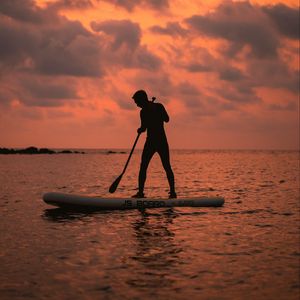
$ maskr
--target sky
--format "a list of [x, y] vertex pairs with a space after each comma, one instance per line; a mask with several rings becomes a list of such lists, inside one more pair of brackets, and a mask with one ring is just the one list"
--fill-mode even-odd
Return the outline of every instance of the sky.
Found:
[[139, 110], [131, 98], [135, 91], [143, 88], [150, 98], [154, 96], [164, 105], [170, 116], [170, 123], [164, 124], [171, 149], [299, 149], [299, 0], [272, 1], [134, 0], [0, 0], [0, 147], [99, 148], [130, 148], [136, 136], [136, 131], [140, 124]]

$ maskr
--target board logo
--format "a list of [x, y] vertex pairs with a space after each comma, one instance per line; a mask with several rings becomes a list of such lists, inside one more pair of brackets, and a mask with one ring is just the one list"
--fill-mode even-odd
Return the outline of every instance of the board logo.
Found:
[[165, 201], [147, 200], [137, 200], [137, 207], [140, 208], [150, 208], [165, 207], [166, 205]]
[[134, 205], [132, 205], [132, 200], [125, 200], [123, 206], [129, 208], [130, 208]]

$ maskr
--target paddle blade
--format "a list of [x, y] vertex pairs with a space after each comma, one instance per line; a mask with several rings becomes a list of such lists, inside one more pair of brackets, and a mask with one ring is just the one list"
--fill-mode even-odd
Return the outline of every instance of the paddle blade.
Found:
[[114, 193], [116, 190], [121, 180], [122, 176], [122, 173], [112, 184], [109, 189], [110, 194], [111, 193]]

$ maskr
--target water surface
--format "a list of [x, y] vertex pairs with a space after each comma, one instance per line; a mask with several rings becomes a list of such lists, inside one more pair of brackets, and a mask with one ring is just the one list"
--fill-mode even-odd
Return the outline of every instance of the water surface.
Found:
[[[0, 182], [1, 186], [0, 203], [1, 218], [0, 275], [0, 299], [223, 299], [299, 299], [299, 153], [286, 151], [185, 151], [172, 151], [171, 158], [176, 181], [178, 195], [183, 197], [221, 195], [227, 199], [223, 208], [183, 208], [116, 211], [86, 212], [69, 212], [46, 205], [41, 199], [43, 192], [54, 191], [108, 196], [108, 187], [121, 172], [128, 154], [107, 154], [103, 151], [91, 151], [87, 154], [51, 155], [0, 155]], [[158, 156], [150, 164], [145, 193], [150, 197], [167, 195], [169, 187]], [[128, 197], [136, 192], [140, 152], [137, 151], [114, 196]]]

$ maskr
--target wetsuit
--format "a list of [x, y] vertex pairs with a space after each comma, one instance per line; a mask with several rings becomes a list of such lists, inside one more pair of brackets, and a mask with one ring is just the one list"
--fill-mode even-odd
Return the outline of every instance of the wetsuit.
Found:
[[141, 122], [141, 126], [139, 130], [142, 132], [147, 130], [147, 136], [143, 151], [139, 175], [139, 192], [143, 193], [146, 176], [147, 169], [150, 161], [153, 155], [157, 152], [160, 157], [167, 176], [170, 188], [170, 193], [175, 193], [174, 180], [174, 175], [170, 163], [169, 152], [169, 148], [164, 128], [164, 122], [169, 122], [169, 117], [163, 105], [159, 103], [148, 102], [147, 106], [143, 107], [140, 112]]

